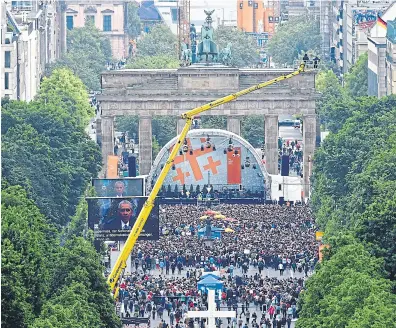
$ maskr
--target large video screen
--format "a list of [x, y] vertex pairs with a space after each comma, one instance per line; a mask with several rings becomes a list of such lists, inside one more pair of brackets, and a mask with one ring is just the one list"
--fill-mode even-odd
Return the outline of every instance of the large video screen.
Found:
[[143, 183], [143, 178], [135, 178], [133, 179], [93, 179], [92, 182], [98, 197], [125, 197], [140, 196], [144, 196]]
[[[88, 227], [94, 230], [94, 235], [96, 240], [126, 240], [147, 198], [148, 197], [130, 197], [126, 198], [87, 198], [88, 206]], [[156, 202], [146, 223], [139, 237], [139, 240], [159, 240], [159, 204]]]

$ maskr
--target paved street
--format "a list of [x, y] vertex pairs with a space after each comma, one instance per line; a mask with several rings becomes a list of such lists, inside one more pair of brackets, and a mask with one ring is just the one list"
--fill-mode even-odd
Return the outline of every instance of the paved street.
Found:
[[[292, 270], [285, 270], [283, 277], [285, 279], [290, 278], [297, 278], [304, 277], [304, 273], [299, 273], [297, 270], [294, 274]], [[265, 269], [262, 273], [263, 276], [274, 277], [280, 278], [280, 272], [273, 269]], [[257, 317], [258, 324], [263, 314], [259, 309], [251, 303], [249, 308], [251, 315], [256, 311]], [[151, 323], [150, 327], [158, 328], [161, 319], [156, 314], [156, 318], [154, 320], [150, 316]], [[248, 275], [254, 275], [259, 270], [250, 266], [248, 271]], [[165, 275], [168, 277], [185, 277], [187, 270], [183, 270], [181, 275], [177, 274], [173, 275]], [[161, 275], [164, 276], [163, 272], [162, 275], [160, 270], [152, 270], [151, 274], [158, 277]], [[234, 276], [238, 275], [242, 275], [242, 269], [236, 267], [234, 271]], [[170, 324], [170, 319], [165, 310], [164, 312], [163, 319]], [[227, 320], [224, 320], [223, 328], [227, 328]], [[227, 309], [224, 304], [222, 306], [221, 311], [226, 311]], [[294, 328], [296, 319], [293, 319], [291, 327]], [[240, 316], [240, 311], [241, 304], [239, 304], [238, 315], [238, 320]], [[142, 274], [141, 268], [139, 268], [139, 274]], [[121, 312], [123, 312], [123, 307], [121, 307]], [[244, 315], [242, 315], [241, 319], [244, 319]], [[265, 316], [269, 318], [268, 314]], [[228, 274], [225, 275], [228, 276]]]
[[279, 129], [279, 136], [284, 139], [287, 140], [297, 140], [302, 141], [302, 135], [300, 131], [300, 129], [295, 128], [291, 126], [280, 126]]

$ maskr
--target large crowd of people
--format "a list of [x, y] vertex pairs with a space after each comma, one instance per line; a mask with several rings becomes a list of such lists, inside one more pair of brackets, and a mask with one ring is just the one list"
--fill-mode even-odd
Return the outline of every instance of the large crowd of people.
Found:
[[290, 171], [294, 171], [298, 177], [302, 172], [303, 166], [303, 151], [301, 141], [297, 140], [284, 140], [279, 137], [278, 148], [278, 170], [281, 171], [282, 160], [282, 156], [284, 155], [288, 156], [289, 166]]
[[263, 327], [290, 327], [293, 319], [297, 317], [296, 305], [299, 294], [303, 288], [305, 278], [315, 265], [318, 255], [318, 246], [315, 240], [315, 223], [307, 206], [254, 205], [239, 205], [220, 204], [211, 209], [221, 213], [220, 220], [211, 216], [211, 226], [226, 229], [231, 232], [222, 231], [220, 238], [213, 241], [212, 245], [208, 245], [203, 239], [198, 237], [205, 228], [207, 218], [203, 217], [206, 209], [191, 205], [163, 205], [160, 209], [160, 239], [156, 241], [139, 241], [135, 246], [131, 257], [133, 271], [125, 274], [120, 285], [119, 300], [123, 317], [148, 317], [159, 322], [159, 328], [196, 328], [205, 326], [205, 320], [199, 321], [185, 318], [187, 311], [207, 308], [206, 295], [197, 289], [197, 283], [203, 271], [213, 271], [220, 272], [220, 277], [224, 284], [223, 291], [218, 300], [217, 307], [237, 311], [237, 317], [216, 322], [220, 327]]

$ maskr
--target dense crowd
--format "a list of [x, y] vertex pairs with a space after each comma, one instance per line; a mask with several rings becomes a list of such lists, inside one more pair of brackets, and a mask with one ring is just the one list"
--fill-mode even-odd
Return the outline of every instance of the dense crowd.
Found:
[[297, 176], [300, 175], [302, 171], [303, 165], [302, 167], [303, 161], [303, 152], [301, 142], [297, 140], [283, 140], [281, 139], [278, 145], [279, 150], [278, 155], [278, 166], [279, 172], [281, 169], [282, 159], [282, 155], [286, 155], [289, 156], [289, 166], [290, 170], [295, 172]]
[[[161, 324], [159, 328], [203, 327], [204, 321], [187, 320], [185, 315], [188, 310], [206, 309], [206, 295], [197, 290], [197, 283], [203, 271], [218, 271], [225, 286], [217, 307], [237, 311], [237, 318], [223, 320], [221, 327], [283, 327], [290, 326], [291, 320], [296, 317], [296, 302], [299, 294], [303, 287], [304, 277], [313, 268], [317, 258], [317, 245], [314, 234], [315, 226], [308, 206], [250, 205], [235, 205], [221, 204], [211, 210], [220, 212], [226, 218], [232, 220], [212, 219], [212, 226], [232, 229], [230, 233], [223, 232], [221, 238], [214, 241], [213, 246], [207, 246], [198, 236], [200, 229], [205, 228], [205, 220], [200, 219], [206, 210], [192, 205], [160, 206], [160, 226], [161, 236], [159, 241], [139, 241], [132, 254], [133, 274], [127, 273], [124, 277], [120, 286], [119, 300], [122, 305], [123, 316], [137, 316], [160, 320]], [[274, 277], [269, 276], [267, 272], [275, 270], [279, 273]], [[295, 275], [282, 275], [285, 270], [293, 271]]]

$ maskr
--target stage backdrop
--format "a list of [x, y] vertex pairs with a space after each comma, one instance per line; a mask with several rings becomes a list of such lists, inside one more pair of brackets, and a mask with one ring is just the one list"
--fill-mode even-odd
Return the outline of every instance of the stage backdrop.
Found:
[[[259, 192], [266, 189], [266, 184], [269, 180], [261, 159], [252, 146], [246, 140], [228, 131], [212, 129], [199, 129], [189, 131], [187, 141], [188, 151], [177, 155], [174, 161], [174, 169], [170, 170], [163, 184], [166, 188], [170, 185], [173, 192], [175, 184], [180, 189], [185, 184], [188, 191], [191, 185], [195, 188], [198, 184], [201, 188], [205, 185], [210, 183], [214, 189], [221, 190], [224, 188], [231, 189], [238, 189], [241, 187], [252, 192]], [[167, 159], [177, 139], [172, 139], [159, 153], [155, 161], [147, 183], [150, 187], [157, 178]], [[211, 147], [206, 147], [206, 142], [209, 135]], [[230, 144], [234, 147], [232, 151], [227, 151]]]
[[[127, 197], [123, 198], [87, 198], [88, 206], [88, 222], [89, 228], [94, 230], [95, 240], [126, 240], [147, 198], [148, 197]], [[139, 240], [159, 240], [159, 207], [157, 201], [139, 237]]]

